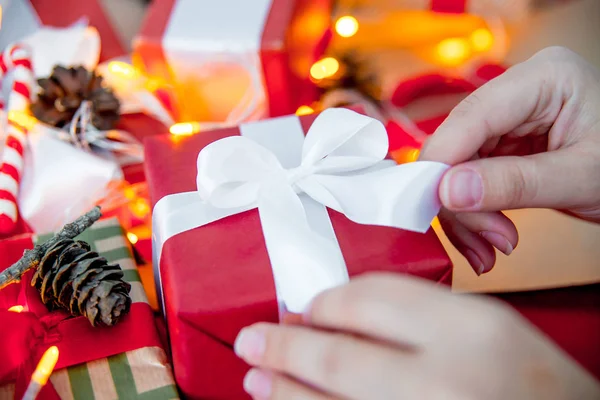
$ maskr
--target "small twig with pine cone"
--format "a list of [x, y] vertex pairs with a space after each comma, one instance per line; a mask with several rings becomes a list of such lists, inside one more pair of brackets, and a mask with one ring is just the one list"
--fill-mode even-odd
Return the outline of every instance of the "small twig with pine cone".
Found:
[[73, 240], [101, 217], [100, 207], [96, 207], [72, 223], [68, 224], [49, 240], [26, 251], [21, 259], [0, 274], [0, 289], [19, 280], [26, 271], [36, 268], [31, 284], [40, 291], [42, 301], [50, 310], [58, 308], [66, 309], [74, 316], [86, 316], [93, 326], [98, 325], [112, 326], [128, 313], [131, 305], [131, 299], [129, 295], [130, 285], [122, 280], [123, 272], [119, 265], [108, 265], [106, 259], [93, 252], [88, 243]]

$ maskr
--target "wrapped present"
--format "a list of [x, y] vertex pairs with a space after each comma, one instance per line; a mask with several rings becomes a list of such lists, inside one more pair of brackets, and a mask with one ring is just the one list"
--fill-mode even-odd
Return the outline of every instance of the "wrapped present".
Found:
[[[126, 52], [117, 34], [106, 15], [100, 1], [96, 0], [1, 0], [0, 5], [2, 9], [2, 34], [0, 38], [0, 50], [4, 49], [10, 44], [36, 32], [41, 26], [56, 27], [67, 27], [85, 21], [98, 30], [103, 44], [100, 59], [105, 60], [121, 56]], [[52, 46], [52, 51], [59, 52], [59, 46]]]
[[308, 104], [318, 96], [309, 79], [309, 71], [312, 65], [324, 51], [329, 35], [331, 0], [263, 0], [257, 1], [159, 0], [153, 2], [140, 33], [134, 42], [134, 59], [147, 74], [165, 79], [173, 85], [178, 104], [179, 120], [223, 123], [230, 125], [268, 115], [281, 115], [293, 112], [300, 104]]
[[439, 210], [437, 185], [447, 165], [422, 162], [399, 166], [385, 159], [388, 147], [386, 129], [377, 121], [348, 109], [329, 109], [318, 115], [281, 117], [203, 133], [189, 137], [155, 136], [146, 141], [146, 167], [151, 197], [154, 203], [153, 222], [155, 275], [169, 333], [176, 381], [185, 395], [194, 398], [245, 398], [241, 383], [248, 366], [236, 357], [232, 348], [235, 337], [243, 327], [258, 321], [279, 321], [289, 313], [300, 313], [308, 302], [324, 289], [344, 283], [351, 277], [372, 271], [407, 273], [444, 284], [451, 283], [451, 262], [429, 223]]
[[[155, 327], [153, 314], [147, 302], [132, 256], [121, 227], [116, 219], [106, 219], [97, 223], [77, 238], [87, 242], [111, 263], [118, 263], [124, 271], [124, 278], [131, 286], [130, 295], [133, 301], [130, 313], [112, 328], [93, 328], [85, 317], [72, 318], [59, 311], [49, 312], [42, 303], [38, 292], [29, 284], [33, 271], [26, 272], [20, 283], [9, 285], [0, 291], [0, 352], [2, 359], [0, 366], [0, 398], [21, 398], [37, 362], [45, 350], [54, 345], [58, 347], [59, 353], [58, 363], [47, 384], [40, 394], [39, 399], [102, 399], [150, 397], [158, 399], [174, 399], [178, 396], [165, 351], [161, 348], [160, 339]], [[0, 269], [5, 268], [18, 260], [26, 249], [33, 248], [32, 236], [25, 235], [0, 242]], [[11, 306], [20, 305], [25, 308], [20, 313], [8, 311]], [[40, 240], [49, 238], [42, 236]]]

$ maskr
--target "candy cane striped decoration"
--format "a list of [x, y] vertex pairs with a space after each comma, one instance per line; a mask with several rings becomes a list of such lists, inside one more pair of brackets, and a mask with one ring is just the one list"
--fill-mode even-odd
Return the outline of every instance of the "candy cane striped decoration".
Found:
[[[0, 234], [10, 234], [15, 228], [18, 216], [17, 197], [22, 173], [25, 142], [26, 129], [7, 117], [4, 148], [2, 154], [2, 163], [0, 167]], [[30, 51], [22, 45], [14, 45], [8, 47], [0, 56], [0, 83], [8, 73], [12, 72], [13, 83], [5, 104], [0, 103], [0, 108], [5, 108], [8, 116], [12, 112], [27, 112], [29, 108], [32, 87], [34, 78], [32, 68]]]

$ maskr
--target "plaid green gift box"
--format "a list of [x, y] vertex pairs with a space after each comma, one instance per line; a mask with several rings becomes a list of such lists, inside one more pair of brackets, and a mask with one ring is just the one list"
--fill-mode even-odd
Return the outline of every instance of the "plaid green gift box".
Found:
[[[147, 347], [54, 371], [50, 379], [61, 399], [94, 399], [98, 400], [119, 399], [144, 399], [151, 400], [178, 399], [179, 397], [167, 357], [163, 349], [158, 347]], [[131, 284], [131, 301], [148, 303], [125, 233], [116, 218], [99, 221], [77, 238], [89, 243], [92, 249], [107, 259], [108, 263], [118, 263], [124, 271], [124, 280]], [[14, 398], [14, 385], [0, 386], [0, 399]], [[39, 236], [37, 242], [48, 240], [51, 235]], [[155, 329], [154, 323], [147, 329]]]

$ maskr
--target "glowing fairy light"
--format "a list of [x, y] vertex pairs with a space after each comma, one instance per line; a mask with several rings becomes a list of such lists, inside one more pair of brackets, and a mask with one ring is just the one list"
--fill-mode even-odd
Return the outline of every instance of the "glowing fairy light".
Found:
[[302, 105], [297, 109], [295, 114], [299, 116], [308, 115], [314, 113], [314, 109], [309, 106], [305, 105]]
[[331, 77], [337, 73], [340, 67], [339, 62], [335, 58], [331, 57], [327, 57], [314, 63], [310, 70], [310, 74], [313, 79], [319, 80]]
[[39, 393], [42, 387], [46, 384], [52, 373], [55, 367], [59, 357], [59, 349], [55, 346], [51, 346], [43, 355], [32, 376], [30, 382], [24, 395], [22, 400], [34, 400]]
[[458, 65], [467, 59], [471, 54], [471, 48], [468, 41], [462, 38], [451, 38], [441, 41], [436, 48], [439, 59], [445, 64], [452, 65]]
[[127, 232], [127, 238], [129, 239], [130, 243], [135, 245], [137, 243], [139, 239], [137, 235], [131, 232]]
[[188, 136], [200, 132], [200, 124], [197, 122], [185, 122], [183, 123], [178, 123], [171, 126], [169, 130], [172, 135], [179, 136]]
[[482, 52], [490, 50], [493, 46], [494, 40], [493, 34], [487, 28], [481, 28], [474, 31], [470, 36], [470, 42], [472, 47], [475, 51]]
[[338, 35], [346, 38], [354, 36], [358, 32], [359, 26], [357, 19], [351, 16], [343, 16], [337, 20], [335, 25], [335, 29]]

